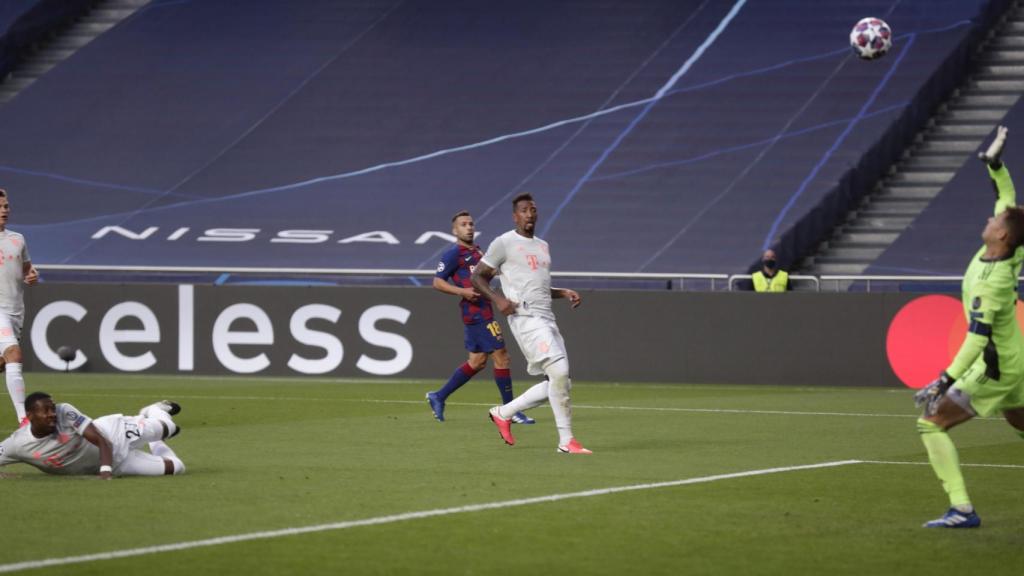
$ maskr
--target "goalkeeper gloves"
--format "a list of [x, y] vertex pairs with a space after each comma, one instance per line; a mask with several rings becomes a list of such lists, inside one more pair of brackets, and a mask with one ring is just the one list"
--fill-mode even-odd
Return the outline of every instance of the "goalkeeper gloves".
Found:
[[999, 168], [1001, 165], [1000, 157], [1008, 134], [1008, 129], [1004, 126], [998, 126], [996, 137], [985, 152], [979, 152], [978, 158], [995, 169]]
[[929, 416], [934, 415], [940, 400], [956, 380], [944, 371], [933, 381], [927, 386], [921, 389], [914, 394], [914, 400], [917, 407], [924, 407], [924, 415]]

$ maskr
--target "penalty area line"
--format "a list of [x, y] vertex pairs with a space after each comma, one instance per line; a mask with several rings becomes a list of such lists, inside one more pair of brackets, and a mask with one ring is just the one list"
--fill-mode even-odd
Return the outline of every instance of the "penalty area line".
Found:
[[[866, 464], [891, 465], [903, 465], [926, 466], [931, 466], [930, 462], [924, 461], [892, 461], [870, 460], [863, 460], [859, 463]], [[960, 467], [977, 468], [992, 468], [1015, 469], [1024, 469], [1024, 465], [1004, 464], [974, 463], [967, 463], [961, 462]]]
[[420, 519], [508, 508], [628, 492], [700, 484], [732, 479], [816, 469], [829, 468], [863, 463], [859, 460], [844, 460], [811, 464], [760, 469], [698, 477], [669, 481], [621, 486], [542, 496], [382, 516], [364, 519], [248, 533], [159, 545], [74, 556], [27, 561], [0, 565], [0, 574], [26, 570], [125, 558], [244, 542], [394, 523]]

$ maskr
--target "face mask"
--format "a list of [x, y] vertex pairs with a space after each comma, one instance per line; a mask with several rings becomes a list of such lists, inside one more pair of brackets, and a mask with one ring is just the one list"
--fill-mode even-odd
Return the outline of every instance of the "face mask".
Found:
[[765, 259], [767, 260], [763, 260], [763, 264], [766, 268], [770, 269], [774, 269], [776, 267], [777, 261], [774, 259]]

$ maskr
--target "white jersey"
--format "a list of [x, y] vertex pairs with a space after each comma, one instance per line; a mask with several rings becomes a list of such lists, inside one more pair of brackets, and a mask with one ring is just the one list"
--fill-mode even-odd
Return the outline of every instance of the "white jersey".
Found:
[[520, 304], [515, 311], [517, 315], [554, 319], [551, 294], [551, 260], [548, 242], [536, 237], [527, 238], [512, 230], [501, 235], [491, 243], [481, 261], [500, 273], [501, 286], [505, 297]]
[[31, 431], [31, 426], [23, 426], [0, 444], [0, 466], [18, 462], [27, 463], [47, 473], [65, 475], [97, 474], [99, 470], [99, 449], [81, 435], [93, 421], [68, 403], [60, 403], [56, 405], [57, 417], [57, 427], [55, 432], [43, 438], [36, 438]]
[[9, 230], [2, 230], [0, 234], [0, 312], [21, 319], [24, 314], [24, 263], [30, 262], [30, 258], [25, 240], [22, 234]]

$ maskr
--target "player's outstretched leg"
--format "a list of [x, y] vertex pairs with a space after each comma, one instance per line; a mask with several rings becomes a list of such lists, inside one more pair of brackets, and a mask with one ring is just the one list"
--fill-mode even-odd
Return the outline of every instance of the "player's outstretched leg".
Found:
[[981, 521], [971, 504], [960, 468], [957, 450], [945, 430], [937, 424], [923, 418], [917, 420], [918, 431], [927, 450], [932, 467], [950, 498], [951, 508], [940, 518], [925, 523], [923, 527], [934, 528], [971, 528], [980, 526]]
[[426, 399], [436, 420], [440, 422], [444, 422], [444, 417], [445, 403], [448, 396], [453, 393], [470, 380], [480, 369], [474, 368], [468, 361], [459, 367], [455, 371], [443, 387], [436, 391], [431, 391], [426, 394]]
[[[494, 379], [502, 399], [502, 404], [509, 404], [514, 399], [511, 375], [509, 368], [502, 368], [494, 367]], [[510, 417], [512, 423], [521, 424], [535, 424], [536, 421], [521, 411], [518, 411]]]
[[501, 406], [495, 408], [499, 417], [508, 421], [515, 423], [518, 415], [524, 415], [523, 411], [531, 409], [541, 405], [548, 401], [548, 381], [544, 380], [528, 389], [522, 394], [511, 401]]

